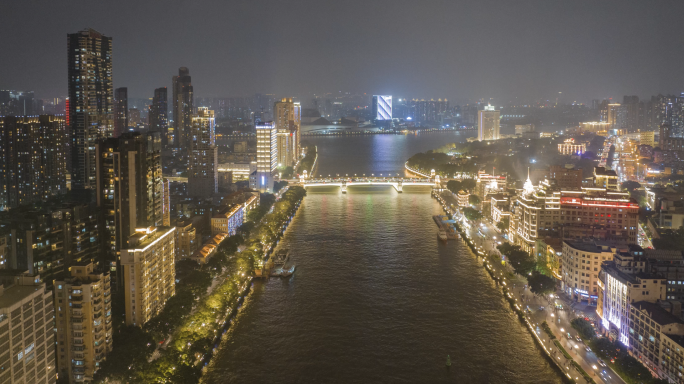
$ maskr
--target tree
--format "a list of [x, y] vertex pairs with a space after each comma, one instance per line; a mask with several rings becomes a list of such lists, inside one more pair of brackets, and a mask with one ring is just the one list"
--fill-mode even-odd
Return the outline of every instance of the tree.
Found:
[[474, 205], [478, 205], [481, 203], [481, 199], [476, 195], [473, 194], [469, 195], [469, 204]]
[[572, 327], [577, 330], [581, 338], [588, 342], [595, 337], [595, 332], [594, 328], [591, 323], [583, 318], [579, 317], [572, 320], [571, 323]]
[[684, 249], [684, 227], [680, 227], [679, 229], [673, 230], [663, 230], [660, 234], [660, 238], [653, 239], [653, 245], [656, 249], [671, 250], [680, 250]]
[[477, 221], [481, 219], [482, 219], [482, 214], [478, 211], [472, 208], [468, 207], [467, 207], [463, 209], [463, 212], [467, 219], [471, 221]]
[[453, 193], [456, 194], [462, 189], [461, 184], [461, 182], [457, 180], [449, 180], [446, 185], [447, 189]]
[[641, 186], [638, 182], [632, 181], [626, 181], [621, 184], [622, 189], [626, 190], [631, 193], [632, 192], [637, 189], [641, 188]]
[[475, 180], [473, 179], [465, 179], [461, 181], [462, 189], [464, 189], [470, 192], [475, 188], [477, 184]]
[[555, 292], [556, 280], [553, 278], [542, 274], [537, 271], [533, 271], [531, 276], [528, 277], [528, 282], [531, 292], [535, 294], [545, 295], [551, 293]]
[[531, 272], [535, 269], [536, 263], [533, 257], [528, 253], [522, 250], [520, 246], [512, 245], [509, 243], [505, 243], [497, 246], [497, 249], [506, 257], [516, 273], [523, 276], [528, 277]]
[[[275, 181], [273, 189], [274, 193], [276, 193], [283, 188], [288, 185], [288, 182], [284, 180], [282, 181]], [[291, 168], [290, 166], [289, 168]], [[285, 177], [284, 175], [283, 177]]]
[[509, 217], [506, 217], [496, 224], [497, 228], [503, 232], [507, 230], [510, 226], [510, 221]]

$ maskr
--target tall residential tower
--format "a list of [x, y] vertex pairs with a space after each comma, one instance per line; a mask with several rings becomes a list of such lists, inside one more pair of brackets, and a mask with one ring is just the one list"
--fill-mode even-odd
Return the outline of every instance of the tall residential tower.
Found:
[[178, 76], [173, 76], [173, 109], [174, 131], [174, 143], [176, 148], [180, 148], [186, 151], [190, 150], [192, 122], [192, 115], [194, 110], [193, 87], [191, 83], [191, 78], [188, 67], [180, 67]]
[[275, 125], [277, 130], [278, 165], [285, 167], [290, 167], [295, 165], [299, 158], [301, 150], [300, 147], [300, 135], [301, 107], [299, 102], [293, 102], [293, 98], [285, 98], [274, 104]]
[[218, 184], [218, 150], [215, 144], [215, 126], [214, 111], [204, 107], [200, 107], [197, 114], [192, 117], [191, 149], [190, 154], [188, 174], [188, 193], [191, 196], [204, 197], [209, 197], [217, 192]]
[[165, 87], [155, 89], [149, 112], [149, 132], [160, 132], [162, 143], [162, 147], [166, 148], [169, 144], [168, 115], [167, 88]]
[[69, 132], [71, 143], [71, 170], [72, 190], [95, 189], [96, 185], [96, 161], [95, 146], [99, 138], [111, 137], [113, 130], [113, 98], [112, 75], [112, 39], [92, 29], [88, 29], [76, 33], [68, 34], [67, 44], [68, 56], [68, 85], [69, 107], [68, 114]]

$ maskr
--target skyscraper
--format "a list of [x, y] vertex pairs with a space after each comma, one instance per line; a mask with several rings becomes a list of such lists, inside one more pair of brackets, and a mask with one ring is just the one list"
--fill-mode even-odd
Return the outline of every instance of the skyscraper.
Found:
[[174, 143], [176, 147], [189, 151], [190, 149], [192, 122], [192, 115], [194, 110], [193, 87], [191, 83], [191, 78], [188, 67], [180, 67], [178, 76], [173, 76], [173, 108], [174, 130]]
[[156, 132], [160, 133], [162, 142], [162, 147], [165, 148], [169, 146], [168, 118], [167, 87], [155, 89], [149, 113], [149, 132]]
[[204, 107], [198, 108], [198, 113], [192, 117], [191, 147], [190, 154], [188, 174], [188, 193], [191, 196], [204, 197], [209, 197], [217, 192], [218, 184], [218, 150], [215, 144], [215, 126], [214, 111]]
[[621, 104], [615, 103], [611, 104], [608, 104], [607, 109], [607, 121], [609, 129], [617, 129], [621, 128], [618, 123], [619, 121], [619, 117], [621, 109]]
[[0, 117], [0, 210], [14, 207], [24, 204], [28, 204], [66, 193], [66, 138], [64, 117], [48, 115], [24, 117]]
[[255, 183], [252, 187], [262, 192], [271, 192], [273, 189], [273, 176], [277, 167], [278, 152], [277, 141], [277, 130], [273, 122], [261, 122], [256, 125], [257, 143], [257, 166]]
[[158, 133], [142, 134], [138, 132], [126, 132], [119, 137], [105, 140], [97, 144], [97, 191], [97, 203], [103, 213], [103, 239], [110, 266], [114, 266], [121, 249], [125, 248], [127, 239], [134, 233], [136, 228], [163, 225], [164, 216], [164, 189], [161, 164], [161, 139]]
[[275, 125], [277, 130], [277, 134], [278, 164], [284, 167], [290, 167], [295, 165], [299, 157], [301, 151], [300, 146], [300, 135], [301, 107], [299, 102], [293, 102], [293, 98], [285, 98], [274, 104]]
[[113, 137], [118, 137], [123, 133], [128, 131], [129, 122], [127, 88], [125, 87], [115, 89], [114, 106], [114, 130]]
[[69, 133], [71, 141], [71, 170], [72, 190], [94, 189], [96, 185], [96, 162], [95, 145], [100, 138], [111, 137], [113, 130], [112, 46], [112, 39], [92, 29], [88, 29], [68, 35], [68, 80], [69, 110]]
[[496, 110], [494, 106], [488, 105], [484, 107], [484, 110], [478, 110], [478, 141], [489, 140], [499, 140], [500, 118], [500, 111]]

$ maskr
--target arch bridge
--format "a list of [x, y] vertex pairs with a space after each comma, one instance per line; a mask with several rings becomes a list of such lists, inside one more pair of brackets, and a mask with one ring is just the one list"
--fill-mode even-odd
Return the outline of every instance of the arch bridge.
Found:
[[348, 177], [300, 179], [299, 184], [306, 188], [317, 187], [321, 187], [338, 186], [342, 189], [342, 193], [346, 193], [347, 187], [354, 186], [377, 185], [392, 186], [397, 192], [401, 193], [404, 186], [429, 186], [435, 188], [440, 188], [440, 183], [439, 176], [432, 178], [409, 178], [387, 177]]

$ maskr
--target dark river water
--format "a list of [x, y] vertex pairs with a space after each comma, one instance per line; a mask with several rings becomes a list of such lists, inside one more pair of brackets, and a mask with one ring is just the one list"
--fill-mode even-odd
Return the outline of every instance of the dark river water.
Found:
[[[518, 321], [480, 264], [461, 241], [452, 240], [446, 245], [438, 241], [432, 215], [442, 213], [426, 187], [405, 187], [401, 195], [389, 187], [349, 187], [345, 196], [335, 187], [310, 190], [283, 240], [290, 250], [298, 269], [292, 278], [257, 282], [204, 378], [206, 383], [422, 383], [445, 382], [472, 383], [560, 383], [560, 378], [536, 348], [529, 334]], [[452, 133], [417, 136], [398, 136], [382, 135], [308, 140], [319, 147], [319, 173], [402, 173], [404, 160], [415, 152], [427, 150], [460, 139]], [[449, 370], [445, 366], [447, 354], [451, 357], [452, 365]]]

